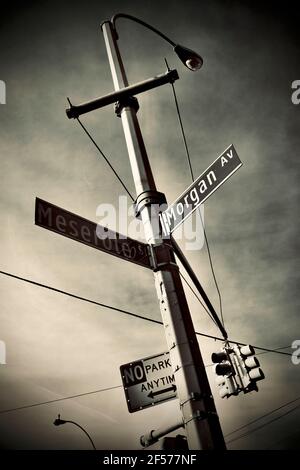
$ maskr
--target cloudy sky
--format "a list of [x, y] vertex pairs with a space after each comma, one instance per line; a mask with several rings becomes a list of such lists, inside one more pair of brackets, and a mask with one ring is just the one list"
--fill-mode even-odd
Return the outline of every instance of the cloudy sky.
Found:
[[[204, 58], [204, 67], [197, 73], [189, 72], [160, 38], [135, 23], [124, 20], [119, 21], [120, 45], [130, 84], [165, 72], [164, 56], [180, 75], [176, 87], [190, 150], [195, 176], [201, 173], [233, 142], [244, 166], [205, 203], [205, 222], [223, 301], [225, 323], [231, 339], [268, 348], [288, 346], [300, 336], [298, 288], [299, 192], [300, 107], [291, 102], [291, 83], [300, 78], [299, 39], [296, 30], [297, 18], [291, 4], [290, 10], [255, 6], [255, 2], [203, 1], [59, 1], [25, 1], [14, 9], [5, 2], [1, 3], [5, 11], [0, 20], [1, 78], [7, 86], [7, 103], [0, 106], [1, 200], [1, 270], [107, 304], [160, 320], [160, 314], [151, 271], [92, 249], [34, 225], [34, 197], [39, 197], [96, 222], [96, 210], [100, 203], [112, 203], [118, 210], [118, 198], [124, 191], [77, 123], [66, 118], [67, 96], [76, 104], [108, 93], [113, 89], [100, 23], [118, 12], [133, 14], [154, 25], [176, 41], [198, 51]], [[58, 413], [86, 427], [99, 449], [138, 449], [140, 434], [175, 421], [180, 414], [177, 400], [132, 414], [128, 413], [122, 388], [10, 412], [6, 410], [121, 385], [119, 365], [165, 351], [166, 344], [162, 327], [24, 283], [1, 274], [0, 340], [6, 341], [7, 365], [0, 365], [0, 436], [2, 448], [35, 449], [83, 449], [91, 447], [81, 430], [69, 425], [57, 428], [51, 425]], [[191, 183], [171, 88], [165, 86], [140, 96], [139, 118], [158, 190], [163, 191], [170, 203]], [[300, 396], [300, 366], [293, 365], [289, 356], [269, 353], [261, 356], [261, 364], [266, 376], [259, 392], [223, 400], [219, 399], [211, 367], [207, 371], [225, 435]], [[273, 419], [289, 411], [287, 415], [238, 439], [243, 434], [269, 421], [265, 418], [226, 438], [231, 449], [260, 449], [300, 447], [299, 410], [291, 411], [298, 401], [269, 416]], [[121, 123], [109, 106], [81, 118], [133, 193], [134, 189]], [[218, 300], [205, 248], [185, 253], [216, 308]], [[195, 298], [186, 291], [196, 330], [219, 337], [218, 331]], [[217, 341], [201, 338], [200, 344], [206, 365], [211, 364], [210, 355], [221, 347]]]

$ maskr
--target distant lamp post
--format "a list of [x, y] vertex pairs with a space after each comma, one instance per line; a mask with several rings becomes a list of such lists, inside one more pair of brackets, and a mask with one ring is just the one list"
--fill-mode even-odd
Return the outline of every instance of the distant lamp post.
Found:
[[55, 426], [59, 426], [65, 424], [65, 423], [69, 423], [73, 424], [81, 429], [86, 435], [90, 441], [92, 446], [94, 450], [97, 450], [91, 437], [85, 429], [80, 425], [74, 421], [70, 420], [64, 420], [60, 418], [60, 414], [58, 414], [58, 416], [53, 423]]
[[115, 15], [114, 15], [111, 21], [117, 38], [118, 40], [118, 35], [116, 29], [116, 20], [119, 18], [124, 18], [129, 19], [137, 23], [142, 25], [157, 34], [161, 37], [167, 42], [172, 45], [176, 54], [186, 67], [193, 71], [197, 71], [202, 67], [203, 63], [203, 59], [199, 54], [192, 50], [184, 46], [177, 44], [164, 34], [157, 29], [145, 22], [134, 16], [127, 14], [120, 13]]

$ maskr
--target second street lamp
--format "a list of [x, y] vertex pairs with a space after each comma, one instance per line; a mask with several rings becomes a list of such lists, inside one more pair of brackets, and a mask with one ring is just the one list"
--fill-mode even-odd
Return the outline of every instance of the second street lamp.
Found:
[[87, 431], [79, 424], [76, 422], [72, 420], [65, 420], [60, 418], [60, 414], [58, 414], [58, 416], [53, 423], [56, 426], [60, 426], [65, 424], [68, 423], [72, 424], [76, 426], [84, 432], [88, 438], [94, 450], [97, 450], [91, 437]]

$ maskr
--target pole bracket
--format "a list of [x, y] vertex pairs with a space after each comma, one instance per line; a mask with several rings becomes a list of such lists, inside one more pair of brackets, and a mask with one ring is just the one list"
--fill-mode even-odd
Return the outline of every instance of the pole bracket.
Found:
[[200, 393], [196, 392], [192, 392], [187, 399], [180, 403], [180, 408], [186, 404], [187, 403], [191, 401], [199, 401], [203, 399], [204, 397], [204, 395]]
[[217, 413], [208, 411], [208, 412], [200, 410], [196, 410], [194, 414], [193, 414], [191, 418], [184, 422], [184, 426], [185, 426], [190, 422], [195, 420], [199, 421], [212, 418], [216, 418], [217, 417]]
[[187, 399], [181, 402], [180, 403], [180, 408], [181, 408], [187, 403], [193, 401], [193, 402], [202, 400], [206, 398], [212, 398], [212, 396], [210, 395], [205, 394], [197, 392], [191, 392], [191, 393]]
[[152, 258], [154, 266], [152, 269], [155, 272], [165, 269], [171, 266], [178, 269], [172, 247], [166, 243], [161, 243], [163, 244], [155, 245], [150, 245], [152, 253]]
[[137, 218], [141, 218], [141, 212], [144, 207], [147, 207], [152, 205], [153, 204], [157, 204], [160, 208], [163, 204], [167, 205], [166, 197], [165, 197], [164, 193], [162, 193], [158, 191], [149, 190], [141, 193], [139, 195], [136, 199], [134, 203], [134, 207], [135, 217]]
[[120, 119], [122, 111], [122, 110], [127, 107], [129, 107], [135, 110], [136, 113], [139, 109], [139, 104], [137, 98], [136, 98], [132, 96], [128, 96], [128, 97], [116, 102], [114, 106], [114, 109], [116, 114]]

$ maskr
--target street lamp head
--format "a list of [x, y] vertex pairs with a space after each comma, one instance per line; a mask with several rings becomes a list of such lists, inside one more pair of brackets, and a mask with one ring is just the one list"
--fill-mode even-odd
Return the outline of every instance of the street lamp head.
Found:
[[69, 423], [74, 425], [80, 428], [86, 435], [90, 441], [92, 445], [94, 450], [96, 450], [96, 448], [93, 441], [91, 437], [85, 429], [80, 425], [74, 421], [68, 420], [64, 420], [60, 418], [60, 414], [58, 414], [58, 416], [53, 423], [55, 426], [59, 426], [65, 424], [65, 423]]
[[178, 44], [174, 46], [174, 50], [177, 55], [186, 67], [193, 71], [197, 71], [198, 70], [202, 67], [203, 63], [203, 59], [202, 58], [199, 54], [192, 50]]
[[53, 423], [56, 427], [57, 426], [67, 423], [65, 422], [67, 421], [60, 419], [60, 414], [58, 414], [58, 419], [57, 417]]

